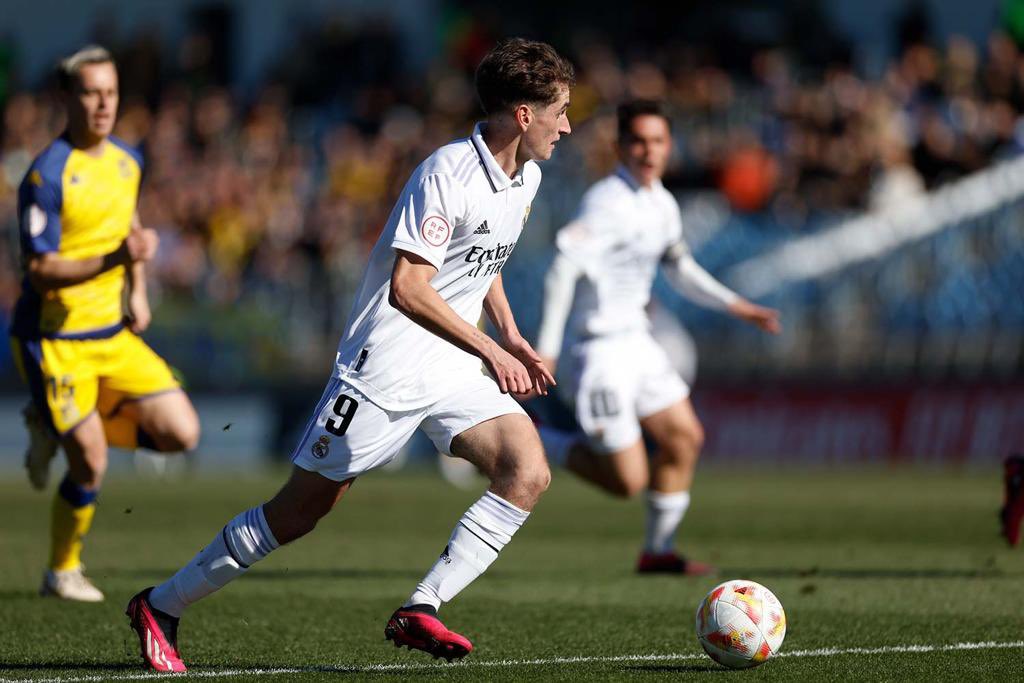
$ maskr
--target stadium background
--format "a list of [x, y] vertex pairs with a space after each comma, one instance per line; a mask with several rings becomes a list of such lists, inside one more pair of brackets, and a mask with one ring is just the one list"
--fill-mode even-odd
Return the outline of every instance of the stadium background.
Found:
[[[707, 463], [741, 460], [834, 465], [889, 460], [994, 466], [1007, 451], [1024, 445], [1024, 186], [1018, 161], [1024, 146], [1024, 2], [970, 2], [839, 2], [693, 2], [644, 11], [579, 1], [517, 3], [514, 14], [475, 2], [106, 2], [101, 5], [41, 0], [16, 3], [0, 20], [0, 106], [3, 110], [0, 167], [0, 323], [7, 317], [19, 290], [15, 190], [33, 156], [61, 131], [62, 121], [49, 72], [56, 59], [89, 41], [107, 45], [119, 58], [122, 100], [117, 134], [143, 148], [148, 163], [141, 199], [143, 221], [161, 232], [161, 250], [151, 272], [155, 322], [145, 338], [183, 372], [203, 418], [204, 438], [196, 460], [202, 466], [285, 455], [320, 392], [368, 252], [411, 168], [437, 146], [464, 134], [479, 113], [472, 94], [472, 66], [501, 35], [525, 35], [550, 41], [572, 58], [580, 76], [570, 113], [574, 131], [544, 168], [545, 181], [504, 278], [510, 299], [528, 336], [538, 323], [543, 276], [553, 233], [568, 218], [585, 187], [613, 165], [614, 104], [627, 96], [666, 98], [676, 115], [676, 154], [665, 184], [680, 198], [688, 236], [699, 261], [729, 284], [783, 311], [784, 334], [768, 339], [724, 317], [690, 306], [659, 282], [657, 318], [684, 367], [690, 342], [700, 358], [694, 399], [708, 431]], [[15, 473], [24, 439], [17, 412], [25, 397], [5, 345], [0, 352], [0, 447], [6, 472]], [[411, 454], [425, 455], [426, 443], [415, 442]]]

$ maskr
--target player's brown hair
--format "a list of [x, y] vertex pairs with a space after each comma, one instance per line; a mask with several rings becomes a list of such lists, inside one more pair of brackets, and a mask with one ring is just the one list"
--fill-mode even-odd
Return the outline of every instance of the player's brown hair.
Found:
[[486, 55], [477, 68], [475, 79], [476, 90], [481, 106], [488, 115], [523, 103], [547, 105], [553, 103], [558, 97], [560, 86], [572, 87], [575, 83], [575, 73], [572, 64], [546, 43], [519, 38], [512, 38], [501, 41]]
[[672, 126], [672, 120], [664, 103], [656, 100], [636, 99], [620, 104], [617, 110], [618, 126], [618, 138], [620, 142], [626, 141], [632, 134], [632, 123], [638, 117], [650, 115], [659, 117], [665, 120], [671, 132]]
[[83, 65], [110, 63], [116, 66], [113, 56], [106, 48], [98, 45], [88, 45], [60, 61], [56, 69], [57, 81], [61, 90], [68, 92], [72, 91], [81, 69]]

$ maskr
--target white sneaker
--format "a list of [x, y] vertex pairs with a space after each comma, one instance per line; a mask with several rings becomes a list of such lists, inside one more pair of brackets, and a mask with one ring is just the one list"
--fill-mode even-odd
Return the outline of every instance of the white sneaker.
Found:
[[45, 489], [48, 482], [50, 462], [56, 454], [59, 442], [47, 428], [34, 404], [30, 402], [22, 411], [25, 426], [29, 434], [30, 442], [25, 454], [25, 465], [31, 485], [36, 489], [41, 490]]
[[86, 602], [100, 602], [104, 600], [104, 595], [83, 573], [84, 566], [71, 570], [59, 571], [49, 570], [45, 572], [42, 584], [39, 591], [41, 596], [54, 596], [62, 599]]

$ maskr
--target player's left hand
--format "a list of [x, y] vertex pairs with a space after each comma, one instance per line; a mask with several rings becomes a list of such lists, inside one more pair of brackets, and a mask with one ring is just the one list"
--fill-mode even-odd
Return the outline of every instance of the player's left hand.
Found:
[[555, 379], [540, 356], [526, 340], [521, 335], [515, 334], [504, 338], [502, 346], [525, 366], [532, 381], [532, 387], [528, 392], [522, 393], [513, 392], [513, 397], [520, 401], [525, 401], [548, 393], [548, 388], [556, 385]]
[[128, 303], [128, 309], [126, 317], [126, 323], [131, 331], [136, 334], [140, 334], [147, 329], [152, 319], [151, 311], [147, 297], [140, 292], [134, 292], [129, 296]]
[[781, 330], [780, 314], [778, 310], [757, 305], [745, 300], [741, 299], [730, 307], [730, 312], [736, 317], [757, 327], [763, 331], [772, 334], [778, 334]]

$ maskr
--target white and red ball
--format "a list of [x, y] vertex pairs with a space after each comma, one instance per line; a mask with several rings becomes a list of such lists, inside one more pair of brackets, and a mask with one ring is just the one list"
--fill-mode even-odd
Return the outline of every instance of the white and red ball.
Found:
[[697, 610], [696, 619], [696, 628], [698, 640], [707, 654], [717, 662], [730, 668], [748, 668], [756, 666], [778, 653], [786, 634], [786, 617], [781, 603], [771, 591], [756, 582], [745, 580], [731, 580], [718, 585], [708, 593]]

